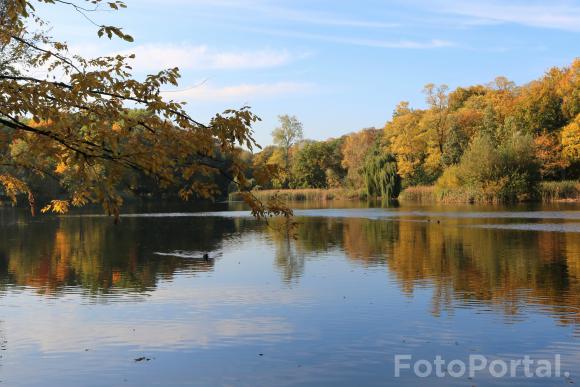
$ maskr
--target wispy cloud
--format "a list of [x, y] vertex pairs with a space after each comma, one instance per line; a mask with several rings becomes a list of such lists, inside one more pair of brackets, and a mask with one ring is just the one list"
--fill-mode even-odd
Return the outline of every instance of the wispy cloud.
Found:
[[403, 39], [386, 40], [343, 36], [339, 36], [322, 34], [301, 32], [283, 30], [267, 29], [261, 29], [247, 28], [246, 30], [268, 34], [278, 36], [282, 36], [308, 40], [313, 40], [339, 44], [369, 47], [396, 49], [429, 49], [450, 47], [455, 46], [455, 42], [439, 39], [433, 39], [422, 41]]
[[172, 67], [188, 70], [199, 69], [221, 69], [225, 70], [258, 69], [281, 66], [307, 55], [305, 54], [292, 54], [285, 50], [228, 51], [212, 49], [205, 45], [177, 44], [147, 44], [133, 47], [121, 54], [133, 53], [137, 57], [131, 62], [136, 71], [149, 71]]
[[249, 102], [252, 99], [277, 96], [284, 96], [311, 92], [315, 90], [315, 85], [303, 82], [276, 82], [274, 83], [247, 83], [231, 86], [223, 86], [221, 87], [205, 83], [184, 90], [176, 91], [170, 91], [163, 93], [168, 97], [177, 100], [235, 101]]
[[580, 4], [567, 1], [511, 1], [483, 0], [479, 1], [447, 0], [431, 0], [427, 2], [419, 2], [424, 6], [437, 12], [472, 17], [480, 21], [485, 20], [498, 22], [511, 23], [535, 27], [558, 29], [580, 32]]
[[326, 13], [310, 11], [299, 11], [287, 8], [267, 6], [255, 6], [254, 8], [267, 16], [296, 22], [320, 25], [343, 27], [368, 28], [381, 29], [398, 27], [399, 23], [388, 22], [373, 20], [368, 20], [353, 18], [346, 18]]
[[[165, 0], [163, 1], [185, 5], [192, 5], [224, 9], [237, 10], [243, 13], [243, 18], [247, 18], [248, 10], [252, 17], [257, 17], [276, 20], [292, 21], [299, 23], [316, 25], [376, 29], [394, 28], [400, 25], [398, 22], [375, 20], [371, 20], [364, 18], [359, 18], [350, 16], [346, 17], [329, 12], [323, 12], [305, 9], [299, 10], [285, 6], [276, 5], [272, 1], [264, 0], [247, 0], [243, 1], [229, 0]], [[214, 13], [215, 18], [221, 16], [219, 13]], [[158, 0], [144, 0], [153, 2]]]

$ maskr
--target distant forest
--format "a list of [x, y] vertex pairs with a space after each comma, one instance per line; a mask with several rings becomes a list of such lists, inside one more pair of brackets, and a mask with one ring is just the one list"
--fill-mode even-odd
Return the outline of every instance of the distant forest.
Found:
[[[569, 67], [549, 69], [544, 76], [520, 87], [504, 77], [498, 77], [489, 84], [461, 87], [451, 90], [445, 85], [427, 84], [424, 89], [427, 109], [412, 108], [407, 101], [400, 102], [383, 128], [367, 128], [336, 138], [320, 141], [304, 139], [302, 125], [297, 117], [285, 115], [279, 117], [280, 124], [272, 133], [274, 144], [254, 153], [239, 149], [249, 184], [255, 191], [277, 189], [341, 189], [359, 197], [372, 196], [395, 199], [401, 190], [430, 185], [438, 198], [459, 201], [501, 201], [532, 200], [540, 196], [539, 186], [545, 182], [571, 181], [576, 186], [580, 173], [580, 59], [576, 59]], [[53, 197], [64, 191], [58, 180], [50, 176], [67, 174], [67, 165], [55, 159], [50, 167], [38, 174], [29, 170], [18, 171], [41, 196]], [[158, 182], [142, 173], [126, 171], [126, 196], [172, 198], [160, 188]], [[235, 183], [218, 174], [199, 174], [198, 179], [203, 182], [213, 184], [218, 197], [225, 197], [239, 188]], [[2, 131], [4, 152], [26, 155], [28, 145], [21, 139], [12, 139], [12, 131], [5, 127]], [[259, 185], [254, 171], [262, 171], [264, 166], [275, 172], [273, 178]], [[216, 158], [226, 170], [230, 160], [215, 147]], [[144, 111], [133, 111], [133, 115], [149, 114]], [[30, 121], [31, 126], [44, 124]]]

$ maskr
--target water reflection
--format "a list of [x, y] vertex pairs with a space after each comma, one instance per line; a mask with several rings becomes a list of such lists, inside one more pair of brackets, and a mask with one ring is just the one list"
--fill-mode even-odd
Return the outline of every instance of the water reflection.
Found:
[[[323, 252], [338, 247], [351, 261], [364, 265], [385, 265], [389, 273], [395, 277], [402, 291], [411, 295], [416, 287], [433, 286], [432, 313], [437, 316], [443, 310], [450, 311], [457, 307], [491, 306], [502, 312], [509, 319], [518, 317], [529, 306], [544, 306], [543, 310], [554, 315], [564, 324], [580, 324], [580, 236], [572, 233], [519, 231], [501, 228], [457, 227], [457, 223], [442, 223], [401, 219], [392, 221], [357, 218], [328, 219], [320, 218], [301, 218], [297, 224], [297, 240], [277, 244], [277, 255], [285, 257], [276, 261], [282, 268], [284, 280], [299, 277], [304, 269], [304, 255], [313, 252]], [[271, 239], [278, 240], [274, 232]]]
[[[433, 286], [432, 313], [436, 315], [457, 307], [468, 307], [483, 304], [495, 307], [507, 316], [516, 316], [531, 305], [542, 306], [565, 324], [580, 322], [580, 237], [576, 233], [538, 232], [510, 228], [518, 223], [504, 223], [497, 227], [488, 227], [484, 222], [498, 223], [505, 214], [493, 219], [469, 218], [446, 219], [442, 222], [413, 217], [382, 220], [354, 217], [299, 217], [292, 232], [284, 232], [284, 224], [275, 220], [267, 228], [243, 217], [181, 217], [127, 218], [117, 227], [105, 217], [65, 217], [32, 221], [4, 213], [3, 231], [0, 237], [0, 279], [4, 288], [24, 286], [46, 294], [66, 293], [74, 288], [93, 294], [112, 292], [142, 292], [154, 289], [158, 280], [170, 280], [177, 272], [208, 272], [213, 270], [223, 242], [239, 237], [242, 233], [256, 234], [272, 241], [274, 248], [274, 263], [280, 269], [282, 280], [289, 283], [298, 281], [306, 268], [305, 261], [319, 259], [331, 251], [341, 251], [352, 262], [367, 267], [384, 265], [390, 276], [395, 278], [403, 293], [411, 295], [416, 287]], [[204, 252], [213, 252], [211, 259], [202, 259]]]
[[[11, 355], [0, 360], [8, 385], [86, 385], [98, 375], [103, 379], [89, 385], [145, 384], [176, 385], [184, 384], [211, 385], [314, 385], [417, 385], [417, 379], [393, 381], [389, 361], [394, 353], [411, 353], [432, 358], [435, 353], [459, 357], [471, 352], [508, 357], [521, 354], [550, 355], [561, 352], [565, 366], [573, 370], [580, 358], [580, 233], [566, 231], [580, 223], [580, 212], [545, 211], [545, 218], [529, 211], [515, 212], [441, 213], [440, 209], [402, 209], [306, 210], [298, 213], [295, 228], [289, 230], [281, 220], [272, 220], [268, 226], [257, 223], [243, 212], [138, 216], [126, 216], [118, 226], [103, 216], [80, 216], [31, 218], [16, 211], [0, 211], [0, 319], [0, 333], [0, 349]], [[149, 369], [133, 367], [138, 356], [155, 358]], [[26, 364], [35, 363], [35, 373], [31, 374]], [[563, 226], [564, 230], [549, 230], [555, 224]], [[494, 380], [476, 385], [496, 385]]]
[[[177, 271], [212, 271], [214, 266], [214, 260], [199, 259], [170, 253], [177, 250], [197, 248], [199, 258], [207, 251], [215, 251], [236, 230], [235, 221], [219, 218], [208, 218], [200, 222], [181, 222], [177, 228], [172, 220], [137, 222], [128, 218], [117, 227], [107, 218], [62, 217], [38, 220], [23, 219], [16, 221], [12, 219], [4, 224], [0, 236], [0, 276], [3, 287], [20, 286], [32, 287], [40, 293], [52, 294], [65, 292], [72, 287], [77, 287], [89, 293], [106, 293], [114, 290], [140, 292], [154, 288], [158, 279], [170, 279]], [[154, 254], [161, 245], [165, 250], [160, 254]]]

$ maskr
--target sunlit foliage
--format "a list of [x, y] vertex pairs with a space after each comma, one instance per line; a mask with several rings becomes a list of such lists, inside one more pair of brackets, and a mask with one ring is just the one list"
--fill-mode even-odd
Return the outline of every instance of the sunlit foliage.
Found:
[[412, 109], [406, 101], [400, 104], [385, 127], [384, 136], [388, 146], [386, 150], [394, 154], [404, 186], [429, 185], [437, 181], [438, 191], [448, 198], [452, 191], [458, 200], [519, 200], [533, 198], [537, 193], [537, 183], [541, 180], [560, 180], [579, 177], [580, 154], [578, 120], [577, 116], [580, 109], [580, 59], [576, 59], [570, 67], [549, 69], [543, 77], [523, 86], [518, 86], [504, 77], [498, 77], [489, 84], [458, 88], [450, 93], [445, 85], [437, 86], [430, 84], [425, 87], [427, 109]]
[[[129, 188], [131, 180], [126, 177], [133, 173], [146, 176], [162, 189], [176, 191], [183, 200], [192, 197], [211, 198], [218, 194], [218, 186], [210, 176], [221, 175], [238, 185], [241, 190], [249, 189], [245, 163], [240, 157], [243, 153], [241, 147], [251, 150], [257, 147], [251, 126], [260, 119], [246, 107], [217, 114], [208, 123], [202, 123], [190, 116], [183, 103], [162, 97], [162, 87], [177, 85], [181, 74], [178, 68], [167, 69], [138, 80], [131, 73], [130, 62], [133, 56], [115, 55], [96, 58], [84, 58], [71, 52], [66, 44], [54, 40], [47, 32], [50, 26], [37, 13], [35, 7], [59, 7], [76, 11], [97, 26], [97, 36], [111, 39], [118, 38], [130, 42], [134, 39], [118, 27], [94, 23], [91, 12], [102, 7], [115, 11], [126, 7], [121, 1], [89, 0], [66, 1], [56, 0], [1, 0], [0, 6], [0, 124], [2, 128], [1, 181], [7, 195], [26, 194], [33, 209], [34, 195], [26, 178], [32, 175], [54, 179], [65, 189], [44, 209], [63, 213], [68, 207], [90, 203], [101, 203], [109, 214], [117, 215], [123, 200], [123, 191]], [[249, 193], [245, 197], [255, 216], [290, 213], [286, 207], [259, 203]], [[254, 165], [254, 178], [260, 182], [272, 180], [270, 168]], [[134, 108], [141, 109], [139, 114], [134, 114]]]
[[341, 163], [347, 172], [346, 177], [346, 184], [352, 188], [360, 188], [364, 183], [362, 172], [362, 168], [365, 159], [370, 150], [381, 133], [377, 130], [372, 128], [368, 129], [364, 129], [359, 132], [353, 133], [346, 136], [342, 150], [343, 156]]

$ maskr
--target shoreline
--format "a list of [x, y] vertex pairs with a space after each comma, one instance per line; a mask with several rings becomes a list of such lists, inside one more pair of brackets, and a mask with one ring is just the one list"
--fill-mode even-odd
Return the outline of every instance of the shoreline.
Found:
[[[277, 196], [280, 200], [301, 202], [314, 201], [320, 202], [340, 200], [351, 201], [367, 201], [372, 200], [381, 201], [381, 198], [368, 198], [364, 191], [345, 188], [333, 188], [327, 189], [313, 188], [305, 189], [281, 189], [257, 190], [251, 192], [260, 200], [265, 201], [270, 200]], [[450, 204], [497, 204], [506, 202], [490, 196], [487, 200], [476, 199], [475, 194], [459, 189], [454, 192], [446, 192], [442, 194], [438, 192], [435, 185], [429, 186], [416, 186], [405, 188], [395, 200], [400, 202], [417, 203]], [[512, 201], [515, 203], [580, 203], [580, 181], [564, 181], [560, 182], [542, 182], [539, 186], [539, 198]], [[240, 195], [237, 191], [228, 195], [228, 202], [240, 201]]]

